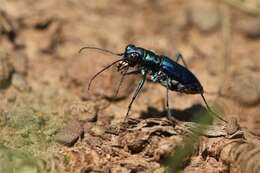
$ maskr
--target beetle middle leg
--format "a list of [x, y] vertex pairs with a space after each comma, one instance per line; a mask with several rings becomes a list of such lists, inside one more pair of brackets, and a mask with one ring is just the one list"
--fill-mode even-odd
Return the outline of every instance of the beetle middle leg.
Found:
[[167, 116], [169, 121], [170, 119], [170, 121], [175, 123], [178, 124], [179, 123], [179, 119], [178, 121], [175, 117], [172, 116], [169, 104], [169, 87], [167, 83], [166, 92], [166, 99], [165, 103], [167, 111]]
[[132, 104], [140, 92], [144, 85], [146, 78], [146, 73], [144, 73], [143, 76], [144, 77], [140, 80], [138, 85], [134, 93], [130, 103], [129, 102], [128, 109], [124, 120], [125, 122], [128, 117], [129, 112], [132, 106]]
[[167, 111], [168, 119], [170, 120], [172, 116], [171, 113], [169, 105], [169, 89], [167, 85], [166, 90], [166, 101], [165, 102]]
[[187, 64], [184, 59], [181, 53], [177, 52], [176, 55], [176, 62], [178, 63], [179, 60], [183, 60], [182, 61], [185, 67], [188, 67]]

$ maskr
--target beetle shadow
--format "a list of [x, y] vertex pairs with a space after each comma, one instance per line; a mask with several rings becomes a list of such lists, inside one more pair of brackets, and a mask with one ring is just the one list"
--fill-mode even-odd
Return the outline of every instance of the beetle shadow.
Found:
[[[171, 113], [171, 116], [180, 121], [192, 122], [196, 122], [198, 118], [204, 118], [202, 117], [208, 118], [212, 118], [206, 108], [204, 107], [200, 104], [195, 104], [188, 108], [182, 110], [180, 109], [170, 109]], [[141, 112], [140, 118], [144, 119], [151, 118], [158, 118], [167, 117], [167, 110], [161, 111], [160, 111], [154, 107], [148, 107], [148, 110], [143, 112]], [[199, 116], [201, 117], [198, 117]]]

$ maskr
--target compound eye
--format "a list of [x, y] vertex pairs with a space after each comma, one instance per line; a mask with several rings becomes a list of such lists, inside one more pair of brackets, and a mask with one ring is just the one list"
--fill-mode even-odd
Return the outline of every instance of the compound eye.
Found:
[[138, 57], [138, 54], [136, 53], [131, 53], [130, 56], [133, 57]]

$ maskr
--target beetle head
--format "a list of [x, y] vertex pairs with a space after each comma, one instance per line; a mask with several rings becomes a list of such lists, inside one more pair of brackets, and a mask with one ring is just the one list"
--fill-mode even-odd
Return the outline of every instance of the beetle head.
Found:
[[135, 46], [135, 45], [130, 44], [126, 46], [124, 54], [124, 58], [123, 56], [125, 62], [129, 64], [128, 65], [132, 67], [136, 65], [142, 61], [142, 57], [144, 56], [144, 50], [141, 48]]

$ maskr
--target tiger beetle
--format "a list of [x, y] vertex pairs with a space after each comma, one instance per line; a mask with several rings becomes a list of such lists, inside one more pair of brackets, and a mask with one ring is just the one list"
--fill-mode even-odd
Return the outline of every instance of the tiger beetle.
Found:
[[[169, 120], [174, 120], [172, 121], [179, 122], [171, 116], [169, 105], [169, 90], [187, 94], [200, 94], [209, 112], [216, 114], [215, 115], [221, 120], [225, 122], [227, 121], [225, 120], [212, 111], [207, 102], [203, 94], [204, 92], [203, 88], [201, 84], [194, 74], [188, 69], [183, 57], [180, 53], [176, 53], [176, 61], [174, 61], [168, 57], [164, 55], [158, 55], [151, 51], [137, 46], [130, 44], [126, 46], [124, 53], [115, 53], [108, 50], [95, 47], [84, 47], [79, 50], [79, 54], [85, 49], [93, 49], [101, 51], [112, 54], [112, 55], [121, 56], [122, 58], [113, 62], [94, 75], [91, 79], [88, 86], [89, 91], [92, 82], [97, 76], [107, 69], [116, 64], [117, 64], [117, 71], [121, 72], [122, 76], [116, 93], [117, 94], [125, 75], [141, 74], [142, 78], [139, 82], [138, 86], [135, 90], [130, 103], [129, 103], [127, 112], [125, 116], [125, 120], [127, 119], [133, 103], [143, 87], [147, 78], [156, 83], [159, 83], [166, 88], [166, 107]], [[178, 64], [179, 60], [182, 60], [184, 66]]]

